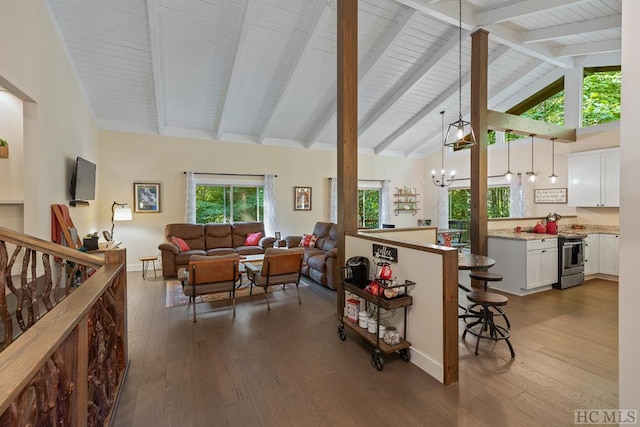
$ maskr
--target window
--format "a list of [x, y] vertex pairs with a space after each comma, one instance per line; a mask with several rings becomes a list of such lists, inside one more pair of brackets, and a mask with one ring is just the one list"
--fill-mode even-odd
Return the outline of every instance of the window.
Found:
[[379, 205], [380, 189], [358, 189], [358, 224], [359, 228], [371, 228], [373, 229], [380, 228], [379, 217]]
[[[458, 228], [466, 230], [462, 236], [462, 241], [467, 243], [470, 220], [470, 213], [471, 197], [469, 188], [449, 189], [449, 217], [451, 222], [458, 222], [454, 228]], [[487, 214], [488, 218], [501, 218], [510, 216], [510, 187], [506, 186], [496, 186], [487, 188]]]
[[220, 223], [244, 221], [263, 221], [264, 190], [262, 186], [246, 186], [226, 185], [198, 184], [196, 187], [196, 223]]
[[582, 126], [584, 127], [620, 120], [621, 81], [621, 71], [620, 67], [603, 67], [601, 68], [585, 68], [583, 83], [582, 106]]
[[[621, 66], [612, 66], [610, 67], [599, 67], [585, 68], [582, 85], [582, 127], [586, 127], [619, 120], [620, 118], [621, 82]], [[537, 120], [546, 121], [553, 124], [564, 125], [564, 78], [561, 78], [505, 112]], [[513, 139], [517, 139], [527, 137], [515, 134]]]

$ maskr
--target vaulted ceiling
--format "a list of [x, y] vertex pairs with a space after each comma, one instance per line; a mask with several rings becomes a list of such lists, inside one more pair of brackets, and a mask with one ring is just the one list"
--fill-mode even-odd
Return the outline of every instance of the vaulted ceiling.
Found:
[[[336, 0], [46, 0], [100, 129], [209, 139], [243, 143], [304, 147], [312, 149], [336, 149]], [[424, 157], [441, 146], [441, 110], [447, 123], [457, 120], [459, 104], [459, 0], [359, 0], [359, 151], [383, 155]], [[579, 66], [619, 65], [621, 44], [621, 0], [463, 0], [462, 12], [462, 115], [468, 117], [469, 95], [470, 32], [481, 26], [489, 31], [489, 108], [503, 112], [560, 77], [569, 69]]]

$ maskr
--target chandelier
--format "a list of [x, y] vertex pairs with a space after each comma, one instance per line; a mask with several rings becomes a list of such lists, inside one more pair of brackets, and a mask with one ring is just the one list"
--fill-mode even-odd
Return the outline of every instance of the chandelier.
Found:
[[444, 136], [444, 115], [445, 111], [444, 110], [440, 112], [441, 116], [441, 137], [443, 143], [441, 149], [441, 169], [440, 178], [436, 180], [436, 174], [435, 170], [432, 170], [432, 180], [434, 185], [442, 187], [447, 187], [451, 185], [454, 181], [455, 171], [452, 170], [448, 179], [447, 179], [445, 170], [444, 165], [444, 151], [446, 146]]

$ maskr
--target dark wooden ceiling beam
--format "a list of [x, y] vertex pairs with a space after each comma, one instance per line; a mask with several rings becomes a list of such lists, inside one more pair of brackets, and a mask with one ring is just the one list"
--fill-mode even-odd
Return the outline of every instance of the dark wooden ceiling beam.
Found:
[[497, 111], [488, 110], [487, 115], [487, 126], [489, 130], [500, 131], [510, 130], [510, 132], [518, 134], [527, 135], [535, 134], [537, 138], [548, 139], [554, 138], [559, 142], [576, 142], [576, 128], [568, 128], [549, 123]]

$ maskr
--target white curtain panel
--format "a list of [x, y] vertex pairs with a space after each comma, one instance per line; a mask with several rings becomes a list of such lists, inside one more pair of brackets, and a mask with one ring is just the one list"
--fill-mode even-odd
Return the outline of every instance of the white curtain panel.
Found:
[[382, 224], [390, 224], [391, 218], [391, 199], [390, 180], [383, 180], [380, 193], [380, 202], [379, 206], [380, 212], [379, 211], [380, 217], [379, 219], [380, 223], [380, 227], [382, 227]]
[[196, 224], [196, 190], [195, 175], [193, 171], [188, 171], [186, 174], [185, 210], [184, 217], [184, 222], [189, 223]]
[[447, 229], [449, 228], [449, 210], [448, 191], [448, 187], [440, 187], [438, 191], [438, 228]]
[[277, 228], [276, 213], [275, 179], [274, 174], [266, 174], [264, 177], [264, 220], [265, 234], [268, 236], [274, 236]]
[[522, 175], [518, 173], [514, 175], [510, 183], [510, 217], [524, 217], [523, 201], [522, 194]]
[[337, 223], [338, 219], [338, 177], [329, 177], [330, 188], [329, 197], [330, 198], [329, 202], [330, 214], [330, 222]]

